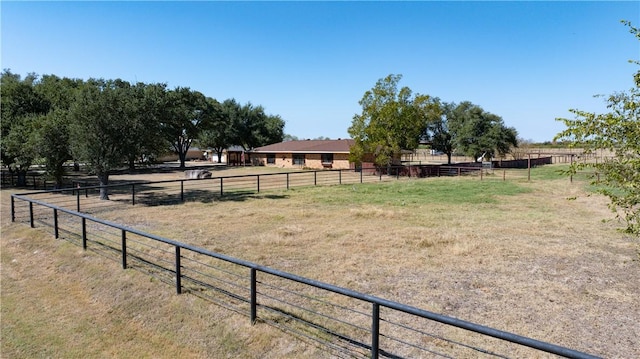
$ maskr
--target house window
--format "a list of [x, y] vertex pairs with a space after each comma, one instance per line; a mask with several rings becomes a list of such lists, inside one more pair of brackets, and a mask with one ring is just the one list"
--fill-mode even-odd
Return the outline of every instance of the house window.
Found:
[[333, 153], [327, 153], [325, 154], [321, 154], [321, 158], [322, 164], [332, 164], [333, 162]]
[[303, 154], [293, 154], [293, 164], [296, 165], [304, 165], [305, 163], [305, 155]]
[[276, 158], [275, 154], [266, 154], [267, 164], [275, 164], [275, 158]]

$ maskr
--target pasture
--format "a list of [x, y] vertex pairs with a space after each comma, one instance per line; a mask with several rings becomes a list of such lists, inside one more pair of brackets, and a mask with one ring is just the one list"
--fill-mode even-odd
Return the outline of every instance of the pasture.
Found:
[[[640, 258], [637, 240], [617, 232], [618, 223], [601, 221], [612, 216], [603, 197], [590, 195], [585, 181], [570, 181], [556, 173], [557, 165], [533, 169], [532, 180], [482, 181], [474, 177], [410, 179], [377, 183], [271, 190], [233, 200], [193, 201], [169, 206], [127, 207], [100, 213], [100, 217], [172, 239], [310, 278], [593, 354], [616, 358], [639, 357], [640, 317]], [[250, 326], [246, 318], [190, 295], [175, 296], [173, 289], [136, 271], [120, 270], [118, 264], [63, 241], [55, 241], [49, 233], [10, 223], [8, 216], [8, 192], [2, 192], [2, 357], [51, 357], [107, 356], [138, 357], [323, 357], [323, 350], [266, 325]], [[149, 181], [176, 175], [145, 175]], [[112, 177], [116, 180], [132, 180], [132, 176]], [[233, 174], [251, 169], [227, 170]]]

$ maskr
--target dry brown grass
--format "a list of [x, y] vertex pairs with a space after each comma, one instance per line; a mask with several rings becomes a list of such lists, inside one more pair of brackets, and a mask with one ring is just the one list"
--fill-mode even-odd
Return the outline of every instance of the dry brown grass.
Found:
[[[407, 204], [358, 202], [354, 205], [330, 201], [332, 189], [325, 187], [271, 192], [237, 201], [192, 202], [166, 207], [129, 208], [124, 211], [104, 213], [100, 217], [143, 228], [149, 232], [314, 279], [364, 292], [432, 311], [603, 356], [623, 358], [640, 357], [637, 339], [640, 335], [640, 266], [637, 241], [616, 232], [617, 224], [600, 222], [611, 216], [602, 197], [584, 195], [584, 185], [562, 179], [519, 184], [531, 191], [501, 198], [495, 203], [441, 203], [425, 197], [423, 202]], [[194, 328], [207, 329], [211, 315], [223, 316], [212, 329], [234, 334], [234, 343], [229, 355], [253, 356], [272, 340], [287, 340], [275, 334], [239, 335], [235, 331], [257, 334], [246, 318], [216, 310], [189, 296], [176, 296], [165, 286], [147, 282], [142, 274], [117, 270], [117, 263], [104, 262], [75, 248], [14, 224], [8, 233], [3, 229], [2, 262], [3, 338], [14, 329], [5, 325], [7, 313], [37, 311], [38, 304], [26, 308], [16, 298], [23, 290], [39, 298], [37, 303], [48, 303], [57, 315], [66, 318], [61, 326], [75, 326], [77, 316], [90, 325], [109, 328], [115, 340], [103, 346], [117, 355], [125, 336], [123, 325], [129, 325], [137, 310], [144, 313], [134, 337], [150, 344], [135, 348], [148, 356], [168, 357], [189, 347], [194, 357], [226, 345], [209, 344], [168, 335], [181, 326], [173, 322], [171, 313], [188, 301], [194, 310], [179, 315], [197, 322]], [[264, 356], [315, 356], [319, 355], [303, 344], [293, 342], [276, 346]], [[92, 309], [91, 299], [100, 303], [96, 314], [86, 315], [62, 300], [66, 295]], [[97, 340], [94, 332], [77, 331], [80, 342]], [[42, 244], [44, 240], [49, 251], [35, 259], [33, 254]], [[456, 179], [427, 179], [419, 181], [474, 181], [478, 179], [460, 178]], [[168, 317], [170, 329], [152, 330], [152, 326], [163, 326]], [[104, 353], [100, 350], [84, 352], [80, 344], [76, 353]], [[109, 316], [98, 309], [110, 308]], [[60, 267], [65, 267], [64, 276], [59, 277]], [[105, 277], [103, 270], [115, 273]], [[6, 308], [5, 300], [15, 303]], [[6, 228], [5, 210], [2, 227]]]

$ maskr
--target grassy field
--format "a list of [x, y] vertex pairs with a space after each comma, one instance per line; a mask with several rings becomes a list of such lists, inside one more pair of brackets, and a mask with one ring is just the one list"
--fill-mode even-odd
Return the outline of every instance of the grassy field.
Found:
[[[601, 221], [612, 217], [604, 198], [587, 194], [585, 182], [571, 182], [557, 173], [557, 165], [533, 169], [531, 181], [481, 181], [477, 178], [439, 178], [403, 180], [381, 183], [274, 190], [235, 201], [191, 202], [167, 207], [137, 207], [99, 215], [149, 232], [297, 274], [462, 319], [611, 358], [640, 357], [637, 339], [640, 335], [640, 267], [638, 241], [617, 232], [618, 223]], [[265, 325], [250, 326], [247, 318], [188, 295], [176, 296], [173, 289], [135, 271], [122, 271], [118, 264], [62, 241], [54, 241], [49, 233], [10, 223], [7, 217], [8, 192], [2, 191], [2, 357], [316, 357], [327, 356], [320, 349]]]

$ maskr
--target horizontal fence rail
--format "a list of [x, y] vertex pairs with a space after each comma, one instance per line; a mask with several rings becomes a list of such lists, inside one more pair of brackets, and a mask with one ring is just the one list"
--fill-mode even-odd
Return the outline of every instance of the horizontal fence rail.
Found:
[[177, 294], [190, 293], [247, 316], [252, 323], [268, 323], [298, 337], [313, 341], [338, 357], [406, 358], [421, 357], [531, 357], [540, 351], [570, 358], [596, 358], [589, 354], [450, 317], [307, 278], [148, 233], [94, 216], [101, 211], [142, 203], [154, 205], [153, 201], [174, 203], [209, 196], [227, 196], [300, 186], [363, 183], [366, 178], [380, 181], [386, 176], [400, 176], [398, 167], [394, 174], [380, 170], [373, 174], [363, 174], [364, 170], [348, 173], [339, 171], [297, 172], [187, 180], [131, 183], [110, 186], [111, 201], [88, 201], [98, 195], [100, 186], [11, 195], [11, 218], [13, 222], [25, 222], [31, 226], [49, 228], [56, 238], [63, 238], [82, 247], [120, 262], [123, 269], [129, 268], [142, 271], [174, 287]]
[[[93, 185], [81, 185], [79, 181], [75, 181], [73, 187], [23, 193], [35, 199], [80, 212], [95, 214], [104, 211], [113, 210], [119, 206], [140, 204], [149, 205], [164, 205], [196, 200], [203, 201], [218, 199], [225, 197], [230, 198], [249, 195], [269, 190], [282, 189], [289, 189], [297, 187], [338, 185], [377, 182], [399, 178], [401, 172], [398, 167], [391, 167], [399, 169], [393, 171], [393, 175], [389, 175], [376, 168], [366, 168], [358, 171], [352, 170], [332, 170], [285, 172], [247, 175], [225, 176], [197, 179], [181, 179], [157, 181], [146, 181], [115, 183], [103, 186]], [[106, 189], [109, 194], [110, 201], [97, 201], [101, 189]]]

